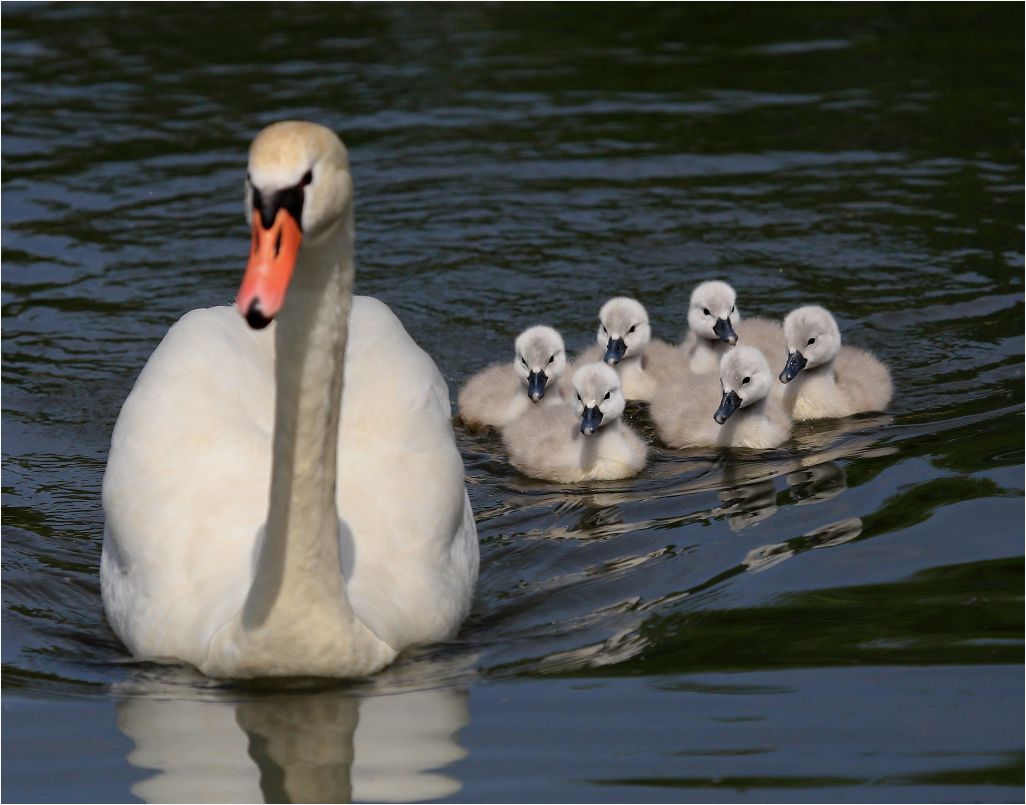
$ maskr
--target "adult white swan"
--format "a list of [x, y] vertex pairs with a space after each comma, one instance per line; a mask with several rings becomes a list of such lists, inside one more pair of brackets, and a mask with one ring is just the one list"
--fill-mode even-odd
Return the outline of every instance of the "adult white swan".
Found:
[[329, 129], [309, 123], [282, 122], [261, 131], [250, 148], [245, 211], [252, 224], [251, 255], [235, 307], [192, 310], [172, 327], [145, 365], [117, 420], [103, 484], [105, 530], [100, 582], [109, 623], [134, 655], [144, 659], [188, 662], [212, 677], [247, 677], [294, 675], [353, 676], [377, 672], [409, 645], [451, 637], [468, 612], [479, 563], [477, 534], [451, 425], [448, 389], [432, 359], [416, 345], [387, 306], [371, 298], [354, 296], [352, 184], [345, 147]]

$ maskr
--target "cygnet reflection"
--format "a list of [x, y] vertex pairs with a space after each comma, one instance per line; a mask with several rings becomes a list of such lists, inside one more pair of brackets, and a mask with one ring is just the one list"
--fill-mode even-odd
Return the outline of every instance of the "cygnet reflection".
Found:
[[742, 562], [743, 567], [749, 572], [761, 572], [807, 550], [833, 546], [845, 543], [855, 539], [862, 533], [863, 523], [860, 517], [852, 517], [830, 524], [806, 534], [781, 543], [768, 544], [749, 551]]

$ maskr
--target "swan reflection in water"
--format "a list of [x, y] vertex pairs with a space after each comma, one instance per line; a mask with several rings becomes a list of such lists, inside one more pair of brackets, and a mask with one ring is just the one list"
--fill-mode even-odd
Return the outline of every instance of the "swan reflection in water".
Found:
[[456, 736], [469, 721], [468, 693], [465, 688], [441, 688], [372, 696], [342, 689], [265, 693], [219, 689], [197, 699], [196, 678], [183, 669], [177, 686], [162, 673], [163, 683], [139, 677], [119, 687], [118, 726], [136, 745], [127, 758], [133, 766], [154, 772], [134, 785], [131, 792], [145, 802], [289, 802], [414, 801], [451, 797], [462, 788], [459, 780], [440, 771], [466, 755]]

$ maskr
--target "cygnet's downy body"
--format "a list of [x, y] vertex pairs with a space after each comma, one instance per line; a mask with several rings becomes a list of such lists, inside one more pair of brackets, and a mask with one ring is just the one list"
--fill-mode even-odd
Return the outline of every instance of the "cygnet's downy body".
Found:
[[572, 401], [561, 405], [529, 410], [501, 431], [512, 465], [529, 477], [561, 483], [574, 483], [591, 480], [611, 480], [632, 477], [644, 467], [647, 457], [647, 446], [621, 419], [625, 404], [620, 379], [613, 368], [601, 363], [583, 365], [574, 373], [573, 384], [576, 394]]
[[685, 368], [693, 374], [714, 374], [719, 372], [721, 360], [728, 350], [736, 344], [755, 347], [761, 350], [769, 361], [776, 361], [784, 354], [785, 342], [781, 325], [769, 319], [758, 317], [742, 319], [736, 303], [736, 292], [727, 282], [715, 280], [701, 283], [692, 291], [688, 311], [688, 332], [680, 347], [684, 360]]
[[613, 297], [600, 308], [596, 344], [582, 353], [575, 362], [575, 366], [601, 361], [615, 368], [621, 379], [624, 397], [628, 400], [650, 401], [658, 387], [671, 373], [679, 359], [675, 347], [652, 337], [647, 311], [641, 303], [630, 297]]
[[784, 320], [787, 354], [786, 363], [778, 378], [786, 385], [782, 398], [785, 409], [796, 421], [825, 418], [840, 418], [867, 411], [884, 411], [890, 402], [893, 390], [889, 369], [870, 353], [854, 347], [842, 346], [839, 328], [832, 314], [820, 305], [810, 305], [793, 310]]
[[563, 339], [554, 328], [538, 325], [524, 331], [515, 339], [515, 354], [512, 362], [491, 365], [469, 379], [458, 395], [458, 412], [466, 425], [478, 428], [490, 426], [500, 428], [508, 424], [528, 410], [538, 405], [548, 406], [561, 403], [565, 394], [560, 386], [566, 363], [566, 358]]
[[662, 441], [670, 447], [725, 447], [765, 449], [777, 446], [787, 439], [790, 431], [790, 421], [776, 397], [769, 396], [776, 381], [763, 353], [756, 348], [738, 346], [726, 353], [721, 360], [719, 376], [682, 376], [664, 385], [653, 400], [650, 413]]

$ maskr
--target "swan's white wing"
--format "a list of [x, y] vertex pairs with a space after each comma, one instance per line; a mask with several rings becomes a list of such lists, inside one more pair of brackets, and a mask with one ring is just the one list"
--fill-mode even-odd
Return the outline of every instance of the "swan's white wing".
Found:
[[250, 330], [232, 307], [193, 310], [173, 325], [144, 367], [122, 409], [115, 426], [102, 490], [106, 523], [101, 573], [104, 601], [110, 623], [134, 655], [152, 658], [175, 657], [198, 665], [205, 658], [211, 635], [238, 611], [251, 584], [254, 545], [267, 513], [273, 419], [273, 332]]
[[446, 638], [453, 633], [466, 614], [477, 573], [477, 535], [464, 484], [464, 467], [453, 437], [448, 389], [434, 361], [414, 342], [388, 307], [371, 297], [355, 297], [350, 319], [339, 448], [339, 509], [343, 522], [342, 546], [349, 596], [355, 613], [380, 637], [398, 650], [408, 644]]

